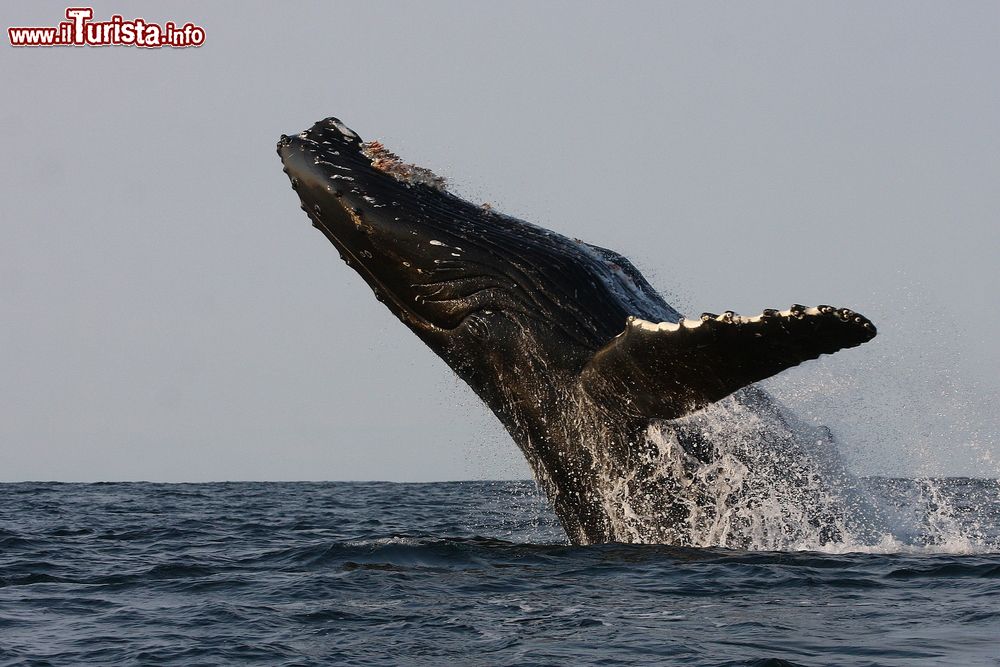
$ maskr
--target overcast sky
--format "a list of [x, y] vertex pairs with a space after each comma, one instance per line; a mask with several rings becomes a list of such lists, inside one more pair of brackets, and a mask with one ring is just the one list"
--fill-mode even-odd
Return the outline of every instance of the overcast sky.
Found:
[[[861, 473], [996, 475], [998, 468], [1000, 178], [1000, 3], [637, 3], [463, 2], [182, 3], [95, 2], [95, 16], [199, 23], [207, 41], [198, 49], [77, 48], [13, 49], [4, 41], [0, 71], [0, 221], [0, 480], [456, 479], [529, 475], [500, 425], [446, 366], [390, 315], [301, 212], [274, 151], [276, 139], [330, 115], [449, 179], [454, 191], [555, 230], [621, 251], [688, 314], [824, 303], [854, 307], [875, 321], [881, 334], [873, 343], [785, 373], [767, 386], [805, 417], [832, 424], [853, 467]], [[0, 4], [3, 25], [56, 25], [66, 4], [34, 1]]]

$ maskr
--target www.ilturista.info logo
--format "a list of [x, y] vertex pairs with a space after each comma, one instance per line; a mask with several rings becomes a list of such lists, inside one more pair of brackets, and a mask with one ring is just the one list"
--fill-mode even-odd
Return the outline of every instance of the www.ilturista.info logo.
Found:
[[201, 46], [205, 40], [205, 29], [189, 22], [179, 27], [173, 20], [162, 24], [150, 23], [141, 18], [126, 20], [120, 15], [113, 15], [109, 21], [92, 21], [93, 9], [89, 7], [69, 7], [65, 12], [66, 21], [60, 22], [57, 26], [43, 27], [8, 27], [8, 34], [11, 45], [16, 47], [86, 46], [133, 46], [149, 48], [171, 47], [180, 48]]

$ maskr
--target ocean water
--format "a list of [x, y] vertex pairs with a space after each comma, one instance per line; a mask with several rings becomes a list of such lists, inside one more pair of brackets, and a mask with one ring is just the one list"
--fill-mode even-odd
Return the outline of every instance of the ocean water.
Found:
[[482, 482], [415, 484], [367, 483], [75, 484], [29, 483], [0, 485], [0, 665], [638, 665], [1000, 665], [1000, 487], [996, 481], [957, 479], [927, 481], [868, 479], [865, 486], [902, 514], [916, 513], [907, 536], [859, 552], [832, 545], [825, 551], [764, 551], [634, 545], [570, 546], [532, 482]]

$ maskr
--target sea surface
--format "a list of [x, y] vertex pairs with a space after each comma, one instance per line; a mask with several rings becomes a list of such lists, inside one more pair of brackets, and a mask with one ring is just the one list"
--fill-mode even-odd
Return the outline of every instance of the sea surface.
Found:
[[1000, 665], [1000, 487], [996, 481], [961, 479], [923, 481], [868, 479], [868, 486], [898, 506], [923, 498], [928, 528], [924, 536], [858, 552], [832, 544], [828, 551], [751, 551], [635, 545], [571, 546], [531, 482], [382, 483], [56, 484], [0, 484], [0, 665], [785, 665]]

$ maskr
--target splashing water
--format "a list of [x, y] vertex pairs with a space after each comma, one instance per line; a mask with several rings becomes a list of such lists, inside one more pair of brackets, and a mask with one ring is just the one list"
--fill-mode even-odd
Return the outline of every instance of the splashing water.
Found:
[[[978, 553], [1000, 549], [996, 539], [974, 521], [961, 520], [960, 513], [975, 515], [977, 502], [959, 509], [942, 493], [941, 480], [867, 480], [851, 474], [843, 464], [830, 430], [802, 423], [783, 410], [731, 397], [684, 419], [652, 423], [646, 431], [647, 442], [659, 452], [657, 475], [674, 492], [675, 514], [684, 517], [672, 540], [677, 545], [775, 551], [869, 552], [873, 553], [918, 552]], [[630, 511], [617, 514], [627, 523]]]

